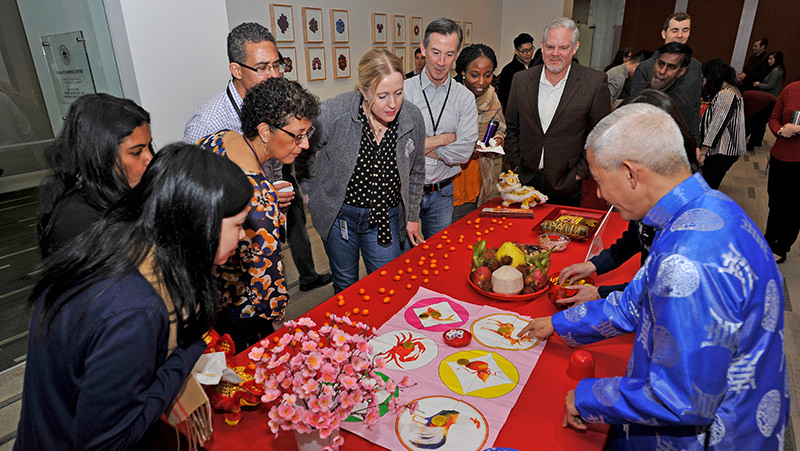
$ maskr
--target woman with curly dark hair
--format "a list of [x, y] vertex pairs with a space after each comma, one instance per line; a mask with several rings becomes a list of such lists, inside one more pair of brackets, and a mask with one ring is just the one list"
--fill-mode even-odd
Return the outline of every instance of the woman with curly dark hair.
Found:
[[[494, 120], [499, 123], [493, 136], [495, 145], [502, 146], [504, 140], [506, 125], [500, 102], [492, 84], [497, 63], [495, 52], [489, 47], [483, 44], [474, 44], [463, 48], [455, 62], [456, 80], [466, 86], [475, 96], [478, 115], [479, 141], [483, 141], [490, 123]], [[453, 179], [454, 195], [453, 221], [460, 219], [496, 195], [496, 186], [497, 179], [494, 169], [494, 154], [478, 152], [478, 143], [469, 161], [462, 165], [462, 171]]]
[[50, 146], [45, 150], [45, 156], [53, 172], [44, 182], [40, 190], [41, 200], [37, 215], [37, 235], [42, 256], [46, 257], [67, 244], [97, 221], [109, 206], [138, 183], [145, 169], [153, 157], [152, 140], [150, 132], [150, 115], [133, 101], [104, 94], [87, 94], [75, 100], [70, 107], [61, 131]]
[[702, 140], [699, 161], [702, 167], [702, 173], [709, 186], [714, 189], [718, 189], [726, 173], [746, 150], [743, 96], [736, 86], [736, 71], [722, 59], [714, 59], [702, 65], [703, 83], [703, 98], [711, 104], [701, 118], [701, 132]]
[[30, 297], [31, 314], [21, 414], [14, 449], [154, 449], [153, 437], [158, 421], [180, 389], [206, 345], [202, 337], [211, 327], [219, 304], [216, 286], [209, 276], [213, 264], [221, 264], [235, 251], [253, 189], [236, 165], [190, 144], [177, 143], [165, 147], [152, 161], [138, 184], [113, 204], [96, 224], [44, 263], [44, 270]]
[[247, 235], [239, 244], [238, 252], [224, 264], [215, 267], [213, 271], [219, 286], [224, 307], [217, 320], [215, 329], [222, 334], [228, 333], [234, 341], [237, 350], [245, 349], [274, 331], [273, 321], [282, 320], [289, 299], [285, 283], [283, 266], [280, 255], [280, 225], [286, 220], [278, 208], [278, 192], [270, 182], [264, 164], [272, 158], [290, 165], [300, 153], [309, 146], [308, 140], [315, 131], [311, 121], [319, 115], [319, 100], [298, 83], [281, 78], [270, 78], [254, 87], [246, 94], [242, 107], [242, 135], [228, 130], [221, 131], [202, 139], [198, 144], [226, 157], [238, 165], [246, 174], [254, 189], [251, 207], [244, 226]]

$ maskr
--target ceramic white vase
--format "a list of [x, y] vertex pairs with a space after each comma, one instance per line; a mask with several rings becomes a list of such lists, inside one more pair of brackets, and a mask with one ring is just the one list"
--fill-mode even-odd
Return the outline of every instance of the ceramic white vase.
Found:
[[338, 429], [332, 432], [329, 436], [324, 439], [320, 438], [320, 431], [315, 429], [308, 433], [300, 433], [295, 430], [295, 436], [298, 448], [298, 451], [321, 451], [324, 447], [333, 445], [334, 438], [338, 436], [339, 432]]

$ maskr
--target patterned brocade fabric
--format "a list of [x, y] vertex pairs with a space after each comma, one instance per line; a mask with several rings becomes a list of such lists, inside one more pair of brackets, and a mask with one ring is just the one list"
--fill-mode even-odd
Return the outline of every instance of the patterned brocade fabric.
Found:
[[585, 303], [553, 315], [553, 328], [573, 347], [634, 331], [635, 340], [625, 376], [581, 380], [575, 392], [576, 407], [586, 422], [616, 424], [612, 449], [782, 449], [789, 416], [790, 399], [784, 345], [784, 310], [783, 281], [770, 250], [758, 228], [735, 202], [724, 194], [709, 187], [698, 173], [671, 189], [649, 212], [642, 221], [657, 230], [648, 258], [624, 292], [614, 292], [604, 299]]
[[[246, 236], [244, 240], [240, 241], [238, 250], [225, 264], [214, 267], [212, 272], [219, 286], [224, 314], [234, 318], [246, 318], [257, 316], [274, 320], [282, 318], [288, 301], [288, 295], [285, 284], [284, 271], [281, 259], [279, 233], [280, 217], [277, 192], [271, 183], [262, 174], [243, 170], [248, 179], [254, 187], [254, 195], [250, 202], [250, 210], [243, 226]], [[202, 139], [199, 145], [227, 158], [223, 137], [226, 131], [221, 131]]]

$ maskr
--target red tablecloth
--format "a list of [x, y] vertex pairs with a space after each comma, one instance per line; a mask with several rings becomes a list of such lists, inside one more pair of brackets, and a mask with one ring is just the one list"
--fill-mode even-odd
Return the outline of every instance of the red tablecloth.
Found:
[[[329, 299], [306, 314], [319, 324], [325, 322], [325, 312], [341, 314], [356, 307], [369, 309], [369, 316], [358, 315], [358, 319], [379, 327], [408, 302], [419, 286], [444, 293], [462, 301], [488, 305], [534, 317], [553, 315], [557, 310], [545, 294], [529, 302], [502, 302], [489, 299], [475, 292], [467, 281], [472, 252], [466, 245], [475, 242], [479, 231], [490, 247], [499, 247], [505, 240], [536, 244], [538, 233], [531, 229], [553, 209], [552, 205], [535, 206], [536, 219], [507, 219], [500, 224], [489, 218], [480, 218], [477, 230], [474, 222], [480, 212], [474, 212], [428, 240], [342, 292], [347, 304], [338, 307], [336, 297]], [[494, 445], [522, 450], [537, 449], [602, 449], [608, 433], [608, 426], [591, 426], [586, 433], [562, 427], [565, 394], [578, 383], [565, 374], [572, 350], [556, 335], [549, 341], [517, 403], [513, 408]], [[293, 432], [283, 432], [276, 440], [266, 425], [266, 407], [260, 406], [246, 411], [239, 425], [232, 427], [225, 424], [222, 415], [214, 415], [214, 435], [205, 448], [225, 451], [251, 449], [294, 450], [296, 446]], [[624, 375], [634, 336], [630, 334], [583, 347], [594, 355], [596, 377]], [[565, 252], [552, 254], [550, 273], [555, 274], [567, 265], [584, 260], [589, 242], [573, 241]], [[639, 258], [632, 258], [622, 267], [603, 276], [594, 276], [599, 285], [628, 282], [639, 268]], [[627, 229], [627, 223], [613, 213], [604, 235], [604, 245], [608, 246]], [[341, 431], [345, 440], [342, 450], [384, 449], [346, 431]], [[400, 281], [392, 280], [398, 269], [412, 268], [418, 278], [412, 281], [407, 273]], [[439, 275], [421, 276], [421, 270], [429, 267], [430, 258], [435, 258]], [[397, 291], [389, 304], [381, 301], [387, 295], [377, 292], [381, 288]], [[363, 288], [371, 298], [369, 302], [364, 302], [359, 292]], [[237, 361], [247, 362], [246, 351], [236, 355]], [[423, 254], [427, 259], [425, 267], [416, 265]], [[281, 336], [286, 330], [281, 328], [275, 335]], [[465, 241], [461, 244], [457, 243], [462, 234]]]

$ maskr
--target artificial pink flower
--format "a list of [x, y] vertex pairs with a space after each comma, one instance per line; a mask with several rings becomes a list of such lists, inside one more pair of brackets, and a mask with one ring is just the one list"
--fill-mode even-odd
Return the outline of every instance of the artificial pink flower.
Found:
[[264, 352], [264, 348], [262, 347], [252, 347], [249, 353], [248, 354], [248, 358], [252, 360], [253, 361], [257, 361], [261, 360], [262, 357]]
[[283, 403], [278, 406], [278, 415], [282, 418], [288, 420], [291, 418], [294, 413], [294, 409], [291, 404], [285, 403]]
[[297, 320], [297, 324], [301, 326], [309, 327], [313, 327], [316, 325], [312, 319], [308, 317], [301, 317], [301, 318]]
[[347, 342], [347, 334], [340, 330], [336, 330], [332, 335], [331, 337], [331, 341], [334, 346], [339, 347], [344, 346]]
[[307, 341], [303, 342], [301, 347], [302, 351], [308, 352], [313, 351], [318, 348], [317, 347], [317, 343], [316, 343], [312, 341]]
[[380, 357], [376, 357], [374, 360], [374, 362], [375, 366], [379, 369], [385, 369], [386, 365], [386, 362], [384, 358]]
[[318, 400], [320, 408], [323, 411], [328, 411], [331, 406], [333, 401], [330, 395], [325, 394], [319, 397]]
[[336, 363], [340, 364], [344, 362], [348, 359], [348, 353], [345, 351], [341, 349], [334, 351], [331, 356], [331, 360]]
[[356, 389], [358, 380], [354, 377], [349, 375], [344, 375], [339, 378], [339, 379], [342, 385], [345, 389], [349, 390]]
[[265, 390], [265, 392], [261, 399], [264, 403], [270, 402], [280, 397], [281, 393], [279, 390], [273, 389], [267, 389], [269, 390]]
[[307, 396], [311, 394], [316, 392], [318, 390], [319, 386], [316, 380], [310, 379], [312, 380], [307, 380], [302, 386], [301, 388], [305, 395]]

